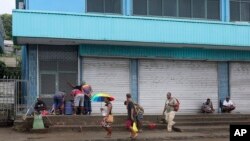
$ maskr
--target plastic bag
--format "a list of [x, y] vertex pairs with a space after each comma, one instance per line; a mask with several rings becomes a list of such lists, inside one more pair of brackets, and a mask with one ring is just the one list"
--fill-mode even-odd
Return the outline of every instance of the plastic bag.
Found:
[[130, 129], [132, 123], [131, 120], [127, 120], [125, 123], [125, 125], [126, 129]]
[[106, 118], [106, 122], [111, 123], [113, 123], [114, 119], [113, 120], [113, 115], [108, 115], [107, 120]]
[[45, 110], [43, 110], [42, 112], [41, 110], [41, 115], [44, 116], [49, 115], [49, 112]]
[[34, 118], [33, 125], [33, 129], [44, 129], [45, 127], [44, 126], [43, 119], [41, 113], [40, 115], [36, 115], [35, 113]]
[[132, 131], [135, 133], [139, 132], [138, 131], [138, 130], [137, 126], [135, 122], [133, 122]]

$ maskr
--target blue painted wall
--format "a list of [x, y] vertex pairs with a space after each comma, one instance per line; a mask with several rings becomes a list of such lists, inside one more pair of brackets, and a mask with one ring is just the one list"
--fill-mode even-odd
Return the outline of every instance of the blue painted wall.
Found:
[[22, 46], [22, 51], [21, 49], [22, 53], [22, 56], [21, 54], [22, 58], [21, 71], [22, 77], [21, 75], [22, 79], [23, 80], [28, 80], [28, 70], [29, 72], [28, 68], [29, 64], [28, 66], [28, 51], [27, 46]]
[[[22, 50], [21, 50], [22, 52], [21, 57], [22, 55], [21, 71], [21, 79], [23, 80], [27, 80], [23, 83], [22, 88], [22, 95], [23, 93], [22, 98], [24, 103], [22, 104], [26, 104], [27, 103], [27, 99], [24, 98], [27, 97], [29, 82], [28, 83], [29, 76], [29, 66], [28, 62], [29, 64], [28, 57], [28, 51], [27, 46], [22, 46]], [[25, 83], [26, 81], [27, 83]]]
[[37, 48], [34, 44], [33, 46], [28, 46], [28, 57], [29, 67], [28, 65], [29, 69], [28, 68], [29, 72], [29, 78], [28, 76], [29, 80], [29, 84], [28, 89], [29, 87], [28, 98], [29, 98], [28, 101], [28, 107], [29, 107], [33, 104], [36, 99], [38, 95], [38, 91], [37, 90], [38, 86], [37, 79], [38, 81], [37, 74], [38, 74], [37, 69], [37, 62], [38, 64], [37, 60], [38, 56], [37, 52]]
[[230, 21], [230, 0], [220, 0], [221, 3], [220, 8], [221, 21], [228, 22]]
[[228, 95], [229, 97], [229, 63], [227, 62], [218, 62], [218, 92], [219, 98], [217, 99], [219, 99], [218, 103], [220, 106], [220, 101], [224, 102], [223, 101]]
[[138, 97], [139, 99], [138, 92], [138, 60], [136, 59], [131, 59], [130, 62], [130, 82], [131, 80], [130, 84], [131, 92], [132, 97], [135, 102], [138, 102]]
[[230, 0], [225, 0], [225, 20], [223, 21], [228, 22], [230, 21]]
[[31, 10], [35, 10], [52, 11], [58, 11], [71, 12], [75, 12], [84, 13], [85, 11], [85, 0], [26, 0], [27, 4], [27, 9]]
[[129, 16], [133, 15], [132, 14], [132, 1], [134, 0], [124, 0], [124, 6], [123, 4], [124, 11], [124, 15]]

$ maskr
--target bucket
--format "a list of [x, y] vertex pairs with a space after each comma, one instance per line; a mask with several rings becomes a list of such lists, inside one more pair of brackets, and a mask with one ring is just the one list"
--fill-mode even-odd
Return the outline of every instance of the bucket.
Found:
[[65, 115], [72, 115], [73, 111], [72, 106], [72, 102], [71, 101], [67, 101], [65, 104]]

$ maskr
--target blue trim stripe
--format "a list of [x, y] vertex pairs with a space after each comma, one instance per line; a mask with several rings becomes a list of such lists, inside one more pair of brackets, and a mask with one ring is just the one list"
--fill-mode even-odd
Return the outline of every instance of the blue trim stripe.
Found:
[[130, 90], [131, 88], [131, 93], [134, 101], [138, 102], [139, 101], [138, 88], [138, 60], [136, 59], [131, 59], [130, 62], [130, 75], [131, 79], [130, 77], [131, 83], [130, 82], [131, 86]]
[[123, 46], [101, 45], [81, 45], [80, 48], [80, 55], [83, 56], [106, 56], [115, 57], [136, 58], [160, 58], [173, 59], [194, 60], [199, 60], [220, 61], [250, 61], [250, 51], [246, 51], [226, 50], [206, 49], [194, 48], [176, 48], [154, 47], [150, 47], [128, 46]]
[[229, 63], [227, 62], [218, 62], [218, 92], [219, 98], [217, 99], [219, 99], [218, 103], [220, 106], [220, 102], [224, 102], [223, 101], [228, 95], [229, 97]]

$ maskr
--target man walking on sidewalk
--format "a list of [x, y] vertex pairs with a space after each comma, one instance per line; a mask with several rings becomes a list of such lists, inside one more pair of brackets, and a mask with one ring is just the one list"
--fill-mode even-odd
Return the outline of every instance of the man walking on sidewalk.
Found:
[[131, 136], [129, 136], [133, 139], [135, 139], [137, 137], [138, 133], [133, 131], [132, 128], [134, 122], [136, 122], [135, 117], [135, 108], [134, 104], [132, 100], [131, 94], [127, 93], [126, 95], [127, 105], [127, 109], [128, 115], [127, 119], [130, 125], [129, 126], [129, 130], [130, 128]]
[[174, 107], [177, 106], [177, 102], [176, 98], [172, 97], [170, 92], [167, 93], [167, 98], [165, 104], [165, 106], [163, 112], [163, 116], [165, 113], [165, 120], [168, 122], [167, 129], [170, 133], [172, 130], [172, 126], [176, 123], [173, 121], [175, 116], [175, 112]]

